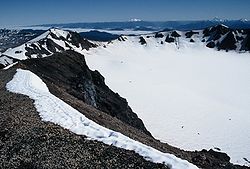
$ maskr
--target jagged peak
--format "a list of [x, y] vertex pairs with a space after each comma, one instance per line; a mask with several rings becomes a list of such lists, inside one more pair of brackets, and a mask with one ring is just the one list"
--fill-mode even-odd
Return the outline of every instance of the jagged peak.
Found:
[[242, 18], [238, 21], [244, 22], [248, 22], [248, 19], [244, 18]]
[[209, 28], [210, 30], [215, 29], [224, 29], [222, 28], [226, 29], [229, 29], [229, 27], [224, 24], [218, 24]]
[[49, 29], [45, 32], [39, 36], [25, 43], [28, 43], [26, 44], [34, 43], [47, 38], [49, 37], [59, 39], [62, 37], [64, 39], [68, 39], [68, 36], [69, 38], [71, 34], [69, 33], [72, 31], [68, 31], [57, 28], [51, 28]]
[[210, 21], [215, 22], [224, 22], [228, 20], [217, 17], [215, 17]]
[[49, 32], [57, 36], [58, 38], [63, 37], [65, 39], [67, 39], [70, 34], [70, 31], [66, 31], [58, 28], [52, 28], [48, 30], [50, 31]]

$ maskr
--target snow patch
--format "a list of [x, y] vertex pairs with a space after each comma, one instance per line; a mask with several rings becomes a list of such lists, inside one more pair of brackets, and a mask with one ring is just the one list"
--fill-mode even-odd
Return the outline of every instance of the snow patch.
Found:
[[8, 57], [14, 58], [19, 60], [23, 60], [27, 59], [27, 56], [25, 54], [26, 50], [25, 49], [25, 44], [14, 48], [10, 48], [3, 53], [3, 55], [10, 56]]
[[50, 32], [48, 31], [45, 32], [39, 36], [29, 41], [28, 42], [28, 43], [32, 43], [37, 42], [40, 40], [44, 39], [48, 36]]
[[6, 70], [12, 67], [18, 63], [19, 62], [14, 62], [16, 63], [13, 63], [3, 68], [5, 70]]
[[5, 66], [13, 63], [13, 59], [10, 58], [5, 56], [1, 56], [3, 57], [0, 57], [0, 64], [4, 65]]

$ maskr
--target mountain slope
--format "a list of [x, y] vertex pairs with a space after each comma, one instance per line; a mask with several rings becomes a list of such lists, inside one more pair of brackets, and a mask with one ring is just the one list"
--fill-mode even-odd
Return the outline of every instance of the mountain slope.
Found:
[[[93, 51], [87, 51], [88, 47], [95, 47], [96, 45], [85, 40], [84, 43], [89, 44], [84, 47], [75, 47], [72, 43], [72, 39], [68, 32], [61, 32], [60, 30], [53, 33], [51, 37], [46, 34], [30, 42], [29, 43], [30, 51], [35, 53], [33, 56], [38, 58], [32, 59], [26, 56], [27, 60], [20, 59], [19, 64], [3, 72], [11, 77], [11, 71], [18, 67], [30, 70], [35, 73], [45, 82], [52, 94], [53, 94], [72, 106], [92, 120], [106, 127], [120, 132], [130, 137], [143, 143], [156, 148], [161, 151], [170, 153], [187, 160], [203, 168], [245, 168], [236, 165], [232, 165], [229, 161], [230, 159], [226, 154], [215, 152], [212, 150], [208, 151], [204, 150], [199, 152], [186, 152], [162, 143], [154, 139], [146, 129], [140, 119], [132, 111], [128, 105], [127, 101], [122, 98], [116, 93], [112, 92], [104, 83], [104, 78], [96, 71], [90, 71], [82, 54], [86, 53], [88, 56]], [[111, 45], [119, 43], [126, 50], [125, 43], [137, 44], [137, 50], [147, 47], [159, 47], [162, 45], [170, 45], [175, 49], [181, 48], [187, 44], [191, 46], [193, 42], [189, 42], [189, 38], [185, 37], [185, 32], [172, 31], [159, 34], [144, 35], [137, 37], [122, 37], [117, 40], [107, 43], [99, 43], [101, 49], [103, 44], [109, 50]], [[45, 58], [39, 58], [42, 51], [41, 48], [32, 47], [32, 44], [41, 44], [36, 42], [46, 41], [53, 36], [52, 49], [47, 51], [51, 54], [41, 56]], [[1, 106], [1, 112], [13, 112], [7, 117], [10, 118], [17, 109], [24, 110], [23, 106], [27, 100], [20, 100], [20, 107], [13, 105], [9, 100], [7, 106]], [[7, 129], [12, 131], [8, 134], [6, 130], [6, 117], [1, 126], [3, 140], [9, 139], [9, 135], [15, 135], [16, 130], [11, 130], [12, 125], [16, 124], [15, 117]], [[17, 149], [18, 156], [27, 161], [29, 161], [24, 154], [30, 153], [29, 149], [21, 150], [17, 144], [12, 148]], [[189, 33], [196, 43], [198, 40], [202, 41], [201, 38], [203, 34]], [[141, 162], [132, 161], [132, 166], [140, 165], [146, 167], [148, 164], [141, 164], [144, 162], [139, 160]], [[174, 42], [173, 44], [165, 42], [161, 43], [167, 36]], [[1, 145], [7, 149], [3, 154], [11, 149], [7, 144], [13, 140], [9, 140], [6, 144]], [[53, 138], [47, 137], [41, 142], [53, 142]], [[4, 96], [0, 101], [4, 104], [9, 98]], [[24, 141], [25, 137], [18, 135], [15, 139]], [[89, 164], [93, 167], [97, 163], [101, 162], [97, 160]], [[82, 39], [80, 37], [74, 44], [81, 44]], [[33, 129], [29, 123], [28, 129], [32, 131], [28, 134], [33, 134]], [[37, 154], [31, 150], [39, 157], [44, 156], [44, 152]], [[11, 165], [8, 160], [4, 160], [2, 164], [8, 163], [8, 165]], [[99, 151], [98, 145], [93, 145], [98, 153]], [[109, 163], [111, 157], [107, 156], [108, 160], [103, 163]], [[72, 48], [67, 48], [65, 44], [71, 44]], [[63, 159], [60, 155], [55, 161]], [[115, 164], [112, 163], [110, 168], [115, 168]], [[124, 59], [118, 62], [124, 65]], [[6, 82], [1, 79], [3, 87]], [[118, 152], [111, 150], [111, 153], [117, 154]], [[44, 135], [50, 135], [47, 130]], [[1, 92], [5, 95], [5, 88]], [[3, 155], [4, 159], [11, 159]], [[17, 160], [17, 167], [21, 162]], [[29, 146], [30, 142], [23, 146]], [[13, 156], [13, 152], [10, 152], [10, 156]], [[117, 164], [123, 166], [122, 162]], [[102, 53], [104, 58], [106, 53]], [[21, 130], [21, 134], [26, 131]], [[65, 142], [60, 140], [60, 144]], [[15, 156], [10, 160], [15, 160]], [[126, 163], [126, 167], [131, 167]], [[39, 165], [44, 167], [44, 163]], [[58, 37], [61, 39], [59, 44]], [[70, 164], [67, 162], [62, 165]], [[134, 83], [133, 80], [128, 83]], [[20, 122], [23, 124], [23, 118]], [[140, 42], [144, 42], [142, 46]], [[24, 48], [25, 54], [27, 50]], [[118, 68], [123, 70], [123, 67]], [[104, 156], [99, 157], [104, 159]], [[150, 167], [155, 167], [154, 164]], [[33, 144], [32, 147], [37, 146]], [[19, 98], [21, 96], [15, 96]], [[38, 160], [40, 164], [41, 160]], [[15, 106], [16, 108], [12, 111]]]

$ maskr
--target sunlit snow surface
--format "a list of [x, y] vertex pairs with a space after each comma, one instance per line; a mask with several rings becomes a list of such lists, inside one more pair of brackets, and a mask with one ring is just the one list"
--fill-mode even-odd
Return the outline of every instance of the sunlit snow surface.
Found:
[[166, 164], [169, 168], [174, 169], [198, 169], [197, 167], [190, 163], [184, 160], [178, 158], [173, 155], [167, 153], [163, 153], [153, 148], [131, 139], [125, 136], [118, 132], [113, 131], [99, 125], [93, 121], [88, 119], [82, 114], [55, 96], [50, 93], [45, 83], [37, 76], [33, 73], [27, 70], [18, 69], [12, 80], [6, 85], [7, 89], [12, 92], [26, 95], [35, 101], [34, 103], [37, 110], [42, 119], [42, 120], [51, 122], [59, 125], [77, 134], [86, 136], [90, 139], [97, 140], [109, 145], [111, 145], [128, 150], [133, 150], [137, 153], [142, 156], [147, 160], [157, 163], [162, 163]]
[[242, 53], [219, 51], [207, 48], [201, 42], [191, 43], [186, 39], [180, 39], [179, 47], [167, 43], [161, 44], [159, 39], [145, 37], [148, 45], [142, 46], [139, 42], [138, 37], [128, 37], [128, 40], [124, 42], [116, 41], [106, 45], [106, 48], [102, 47], [95, 49], [91, 49], [86, 55], [87, 63], [92, 70], [99, 70], [106, 80], [107, 85], [113, 90], [128, 100], [129, 104], [144, 122], [149, 131], [157, 138], [172, 145], [188, 150], [197, 150], [215, 148], [219, 148], [230, 155], [232, 163], [247, 164], [243, 158], [250, 159], [250, 53]]

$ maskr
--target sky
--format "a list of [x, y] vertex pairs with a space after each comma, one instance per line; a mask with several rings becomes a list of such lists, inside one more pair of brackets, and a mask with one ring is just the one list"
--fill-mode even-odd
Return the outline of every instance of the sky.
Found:
[[216, 17], [223, 19], [250, 19], [250, 0], [1, 0], [0, 9], [0, 27], [22, 26], [42, 24], [61, 23], [88, 22], [124, 21], [127, 21], [133, 18], [138, 18], [147, 21], [158, 21], [181, 20], [197, 20], [212, 19]]

